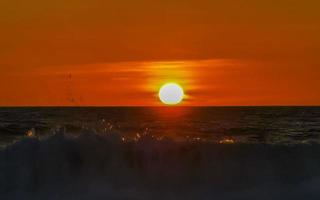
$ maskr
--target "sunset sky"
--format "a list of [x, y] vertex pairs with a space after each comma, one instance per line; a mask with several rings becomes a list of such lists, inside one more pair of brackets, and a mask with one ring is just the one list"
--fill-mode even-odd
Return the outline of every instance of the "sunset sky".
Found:
[[186, 98], [181, 105], [203, 106], [210, 105], [216, 106], [255, 105], [320, 105], [320, 0], [281, 0], [277, 1], [263, 0], [226, 0], [222, 1], [210, 0], [89, 0], [31, 0], [27, 1], [15, 0], [0, 0], [0, 106], [95, 106], [134, 105], [145, 106], [162, 105], [156, 96], [160, 86], [168, 82], [178, 82], [185, 90]]

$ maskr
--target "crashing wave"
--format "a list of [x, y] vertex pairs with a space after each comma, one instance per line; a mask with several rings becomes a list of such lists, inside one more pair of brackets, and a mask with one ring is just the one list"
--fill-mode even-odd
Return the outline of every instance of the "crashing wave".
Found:
[[223, 140], [220, 144], [196, 140], [182, 141], [174, 141], [167, 138], [161, 138], [146, 134], [139, 134], [132, 137], [124, 137], [120, 134], [109, 130], [103, 134], [88, 130], [76, 135], [66, 134], [64, 130], [59, 130], [44, 138], [40, 138], [33, 132], [27, 137], [7, 147], [0, 152], [0, 199], [162, 199], [281, 199], [288, 198], [292, 199], [311, 198], [319, 199], [320, 195], [318, 188], [320, 181], [320, 146], [316, 144], [302, 145], [237, 144], [230, 139]]

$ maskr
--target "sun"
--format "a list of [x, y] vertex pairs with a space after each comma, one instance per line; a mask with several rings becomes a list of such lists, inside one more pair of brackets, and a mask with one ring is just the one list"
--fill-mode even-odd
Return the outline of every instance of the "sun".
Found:
[[169, 105], [175, 105], [179, 103], [183, 100], [184, 97], [184, 93], [183, 88], [179, 85], [175, 83], [167, 83], [162, 86], [159, 91], [159, 97], [162, 103]]

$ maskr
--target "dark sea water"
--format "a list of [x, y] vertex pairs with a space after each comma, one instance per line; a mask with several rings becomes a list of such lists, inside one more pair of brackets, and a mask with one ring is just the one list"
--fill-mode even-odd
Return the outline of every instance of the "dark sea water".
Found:
[[320, 199], [320, 107], [122, 107], [88, 108], [0, 108], [0, 199], [209, 199]]
[[130, 137], [134, 135], [146, 133], [158, 136], [162, 136], [177, 140], [186, 140], [197, 139], [215, 142], [223, 142], [223, 140], [228, 139], [238, 143], [253, 143], [286, 144], [307, 143], [314, 142], [318, 143], [320, 138], [320, 107], [168, 107], [103, 107], [95, 108], [0, 108], [0, 141], [2, 146], [21, 138], [30, 132], [39, 136], [51, 134], [57, 129], [61, 129], [70, 134], [77, 134], [85, 130], [89, 129], [96, 132], [103, 132], [111, 130], [116, 131], [121, 135]]

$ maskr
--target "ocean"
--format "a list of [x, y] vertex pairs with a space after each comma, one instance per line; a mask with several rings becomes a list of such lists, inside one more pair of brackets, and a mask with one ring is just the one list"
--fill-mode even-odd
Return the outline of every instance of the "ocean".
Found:
[[176, 199], [320, 199], [320, 107], [40, 107], [22, 107], [20, 108], [0, 108], [0, 199]]

